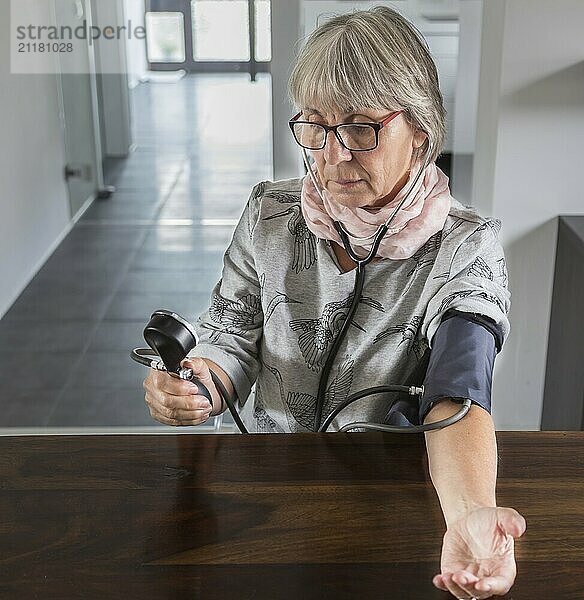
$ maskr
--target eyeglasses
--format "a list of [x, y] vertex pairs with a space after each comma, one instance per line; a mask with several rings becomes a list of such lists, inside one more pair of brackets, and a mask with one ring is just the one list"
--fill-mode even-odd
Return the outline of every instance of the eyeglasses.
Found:
[[311, 150], [322, 150], [325, 146], [328, 132], [332, 131], [342, 146], [351, 151], [367, 151], [375, 149], [378, 145], [379, 131], [392, 120], [398, 116], [403, 111], [395, 111], [381, 122], [367, 123], [351, 123], [329, 126], [312, 122], [298, 120], [302, 113], [301, 111], [288, 122], [296, 142], [302, 147]]

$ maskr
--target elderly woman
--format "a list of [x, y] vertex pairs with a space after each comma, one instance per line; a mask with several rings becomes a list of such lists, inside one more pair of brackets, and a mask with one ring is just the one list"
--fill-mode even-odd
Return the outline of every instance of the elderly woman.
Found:
[[[225, 256], [222, 278], [213, 291], [211, 306], [195, 324], [200, 341], [191, 358], [183, 362], [210, 391], [213, 405], [198, 393], [197, 386], [152, 370], [144, 384], [151, 415], [163, 424], [196, 426], [224, 410], [223, 394], [236, 395], [244, 424], [253, 432], [289, 432], [336, 430], [351, 423], [380, 423], [417, 427], [445, 419], [458, 412], [463, 399], [473, 402], [467, 415], [451, 426], [425, 433], [430, 471], [446, 520], [440, 571], [433, 584], [459, 598], [485, 598], [507, 592], [515, 579], [514, 541], [525, 529], [524, 519], [513, 509], [497, 507], [495, 496], [497, 450], [489, 403], [493, 361], [509, 332], [507, 279], [503, 253], [497, 237], [500, 222], [485, 218], [451, 198], [446, 177], [434, 164], [444, 141], [444, 110], [435, 66], [421, 34], [394, 10], [381, 7], [336, 17], [310, 35], [291, 74], [290, 93], [300, 112], [289, 122], [293, 135], [305, 154], [309, 174], [302, 179], [260, 183], [254, 188]], [[420, 386], [425, 384], [419, 401], [382, 392], [361, 398], [334, 412], [356, 389], [397, 383]]]

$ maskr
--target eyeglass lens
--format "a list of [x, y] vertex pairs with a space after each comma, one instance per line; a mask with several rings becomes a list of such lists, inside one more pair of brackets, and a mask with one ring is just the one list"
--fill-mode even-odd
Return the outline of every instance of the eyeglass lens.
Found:
[[[366, 124], [348, 124], [337, 126], [338, 135], [344, 146], [350, 150], [369, 150], [375, 148], [377, 144], [376, 133], [375, 128]], [[297, 141], [300, 145], [306, 148], [315, 150], [324, 148], [326, 139], [326, 131], [320, 124], [294, 123], [294, 134]]]

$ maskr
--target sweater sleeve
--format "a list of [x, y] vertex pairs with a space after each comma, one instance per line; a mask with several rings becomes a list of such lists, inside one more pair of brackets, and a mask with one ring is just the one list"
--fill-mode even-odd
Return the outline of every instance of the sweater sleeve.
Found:
[[200, 341], [189, 355], [210, 359], [223, 369], [233, 384], [239, 400], [240, 406], [244, 404], [257, 377], [259, 369], [258, 352], [258, 343], [262, 335], [263, 327], [263, 312], [261, 302], [261, 291], [255, 264], [253, 245], [253, 237], [259, 214], [259, 205], [263, 184], [258, 184], [253, 190], [249, 200], [235, 229], [231, 242], [224, 255], [221, 278], [212, 291], [210, 307], [200, 316], [194, 326]]
[[463, 239], [454, 252], [446, 275], [446, 281], [428, 303], [421, 330], [431, 348], [434, 336], [446, 311], [453, 309], [463, 312], [472, 313], [489, 317], [501, 331], [503, 344], [510, 331], [508, 316], [510, 305], [510, 295], [507, 285], [507, 274], [503, 249], [498, 239], [500, 222], [494, 219], [488, 219], [481, 223], [467, 236]]

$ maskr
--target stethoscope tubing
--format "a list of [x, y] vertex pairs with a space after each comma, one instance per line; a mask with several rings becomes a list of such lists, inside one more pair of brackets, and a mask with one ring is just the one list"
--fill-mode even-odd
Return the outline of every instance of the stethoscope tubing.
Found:
[[454, 415], [436, 422], [415, 426], [402, 426], [363, 422], [357, 422], [346, 424], [339, 429], [339, 432], [347, 432], [354, 429], [361, 429], [385, 432], [388, 433], [405, 433], [409, 434], [416, 433], [424, 433], [439, 430], [456, 423], [462, 419], [469, 412], [471, 405], [471, 400], [464, 399], [461, 407]]
[[[331, 369], [341, 344], [344, 339], [361, 299], [361, 294], [364, 282], [365, 272], [365, 266], [374, 259], [383, 238], [387, 232], [392, 221], [404, 203], [408, 201], [420, 178], [429, 163], [431, 152], [431, 145], [427, 153], [424, 165], [417, 173], [402, 200], [383, 224], [378, 227], [377, 232], [373, 235], [374, 240], [367, 256], [361, 257], [354, 251], [348, 238], [350, 234], [339, 221], [332, 221], [340, 237], [346, 252], [353, 261], [357, 264], [355, 281], [352, 302], [340, 332], [334, 341], [330, 352], [325, 363], [319, 382], [313, 427], [313, 431], [321, 431], [322, 414], [324, 407], [327, 384]], [[301, 148], [304, 162], [308, 173], [322, 202], [324, 203], [324, 194], [308, 159], [308, 155], [305, 148]], [[367, 238], [354, 238], [357, 239], [369, 239], [373, 236], [367, 236]]]
[[[324, 432], [339, 413], [351, 403], [361, 398], [383, 392], [392, 391], [403, 391], [407, 389], [409, 393], [423, 393], [423, 388], [408, 388], [404, 386], [381, 386], [365, 389], [353, 394], [333, 411], [321, 425], [328, 380], [333, 364], [341, 344], [347, 332], [361, 299], [361, 294], [364, 284], [365, 268], [375, 257], [381, 243], [397, 213], [415, 192], [422, 176], [429, 164], [432, 154], [432, 145], [430, 140], [424, 163], [411, 182], [403, 198], [384, 223], [380, 225], [375, 233], [364, 237], [355, 236], [348, 231], [341, 222], [334, 220], [333, 224], [348, 255], [357, 264], [352, 302], [340, 331], [333, 344], [324, 366], [319, 382], [313, 429], [316, 432]], [[353, 429], [364, 429], [388, 432], [409, 433], [417, 433], [438, 430], [455, 423], [464, 417], [470, 409], [471, 400], [464, 400], [462, 407], [455, 415], [433, 423], [407, 427], [361, 422], [350, 423], [342, 427], [339, 431], [349, 431]], [[313, 184], [322, 202], [324, 203], [324, 194], [308, 159], [308, 155], [305, 148], [301, 148], [305, 166]], [[354, 251], [349, 238], [355, 241], [365, 241], [373, 239], [370, 249], [365, 257], [361, 257]]]
[[[342, 410], [359, 399], [379, 393], [400, 392], [412, 395], [423, 395], [424, 387], [390, 385], [367, 388], [354, 393], [336, 407], [321, 424], [327, 385], [331, 369], [360, 302], [364, 283], [365, 267], [375, 258], [381, 242], [396, 215], [415, 189], [430, 160], [431, 150], [430, 146], [423, 166], [417, 173], [402, 200], [384, 223], [380, 225], [374, 234], [364, 237], [353, 236], [338, 220], [333, 222], [345, 249], [350, 258], [357, 264], [355, 281], [351, 304], [339, 333], [334, 340], [321, 374], [316, 402], [313, 432], [326, 432], [331, 423]], [[417, 433], [437, 430], [456, 423], [470, 411], [471, 400], [465, 399], [460, 410], [452, 416], [430, 424], [406, 427], [364, 422], [349, 423], [340, 428], [341, 432], [359, 429], [399, 433]], [[134, 348], [131, 354], [133, 360], [147, 367], [167, 372], [172, 376], [187, 380], [194, 380], [192, 369], [180, 369], [178, 373], [172, 373], [168, 371], [160, 357], [150, 348]], [[241, 419], [235, 405], [236, 401], [229, 394], [221, 381], [214, 372], [210, 371], [212, 379], [241, 433], [249, 433]], [[358, 241], [374, 240], [366, 257], [361, 257], [354, 251], [349, 238]], [[324, 201], [319, 184], [309, 163], [306, 151], [303, 147], [302, 152], [307, 171], [320, 197]], [[211, 401], [210, 392], [204, 395]], [[396, 402], [392, 401], [389, 408]]]
[[[423, 165], [418, 170], [415, 176], [411, 182], [403, 198], [395, 208], [383, 224], [380, 225], [375, 233], [362, 237], [351, 234], [341, 222], [335, 220], [333, 223], [342, 241], [346, 251], [353, 261], [364, 266], [370, 263], [375, 257], [380, 244], [383, 238], [386, 234], [395, 217], [404, 204], [409, 201], [413, 192], [415, 192], [422, 176], [429, 164], [432, 154], [432, 144], [429, 145]], [[305, 148], [301, 148], [303, 160], [309, 176], [322, 202], [324, 203], [324, 194], [309, 161], [307, 152]], [[366, 257], [360, 257], [353, 250], [349, 238], [355, 241], [365, 241], [373, 239], [372, 246]]]

